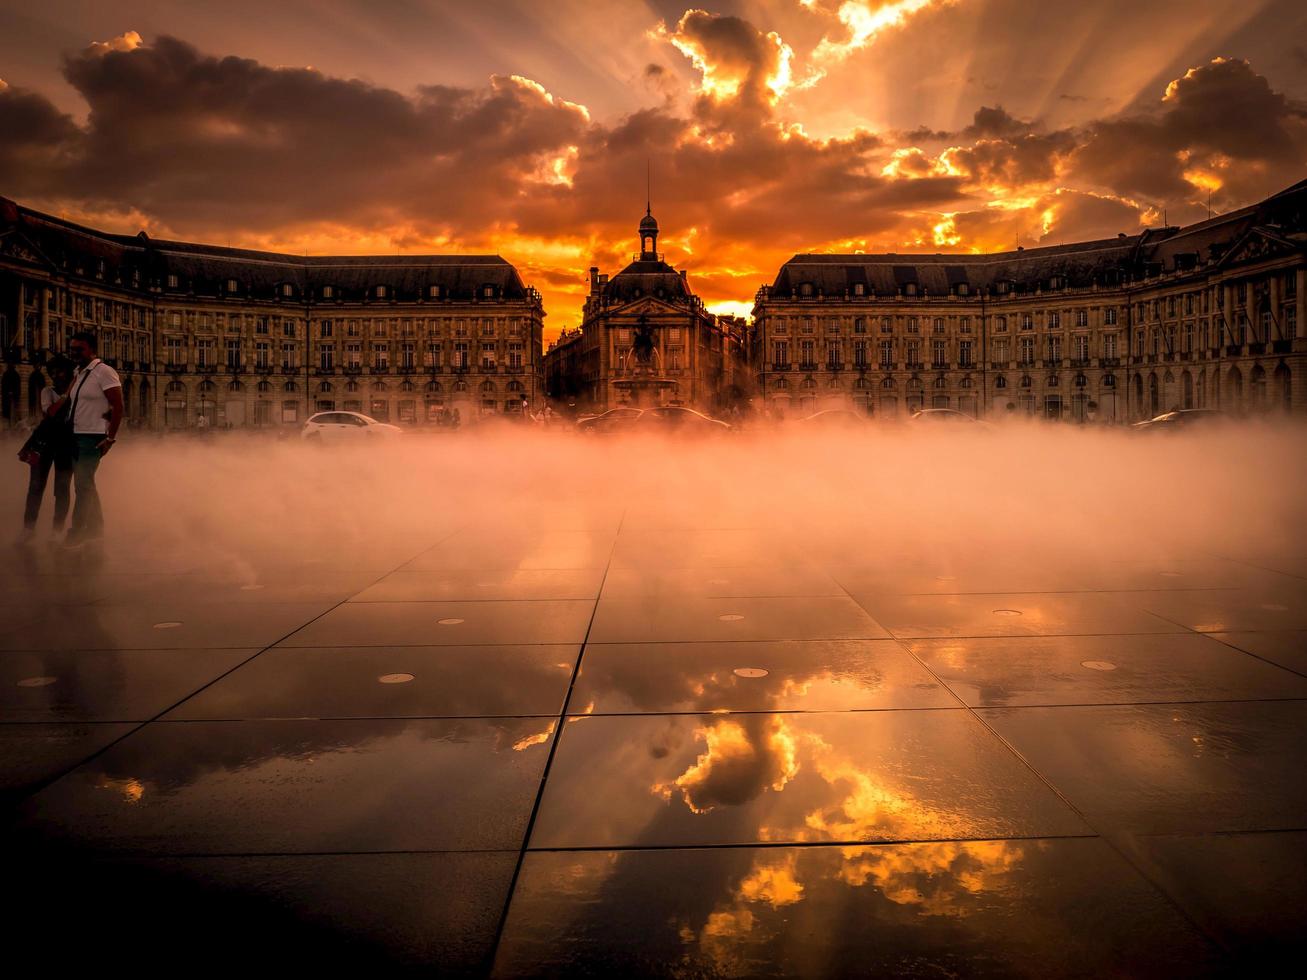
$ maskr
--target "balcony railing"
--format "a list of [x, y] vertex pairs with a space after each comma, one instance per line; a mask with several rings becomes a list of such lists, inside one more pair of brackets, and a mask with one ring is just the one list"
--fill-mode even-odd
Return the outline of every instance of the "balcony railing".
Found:
[[1288, 353], [1292, 351], [1292, 340], [1282, 339], [1284, 340], [1276, 340], [1272, 342], [1272, 353]]
[[1121, 359], [1118, 357], [1103, 357], [1099, 359], [1099, 366], [1105, 368], [1112, 368], [1119, 367], [1121, 363]]

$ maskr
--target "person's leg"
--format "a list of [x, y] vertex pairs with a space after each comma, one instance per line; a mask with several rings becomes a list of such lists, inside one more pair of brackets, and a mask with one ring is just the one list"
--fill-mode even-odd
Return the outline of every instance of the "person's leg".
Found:
[[30, 530], [35, 528], [46, 486], [48, 477], [53, 460], [47, 456], [42, 456], [37, 464], [29, 466], [30, 474], [24, 516], [24, 528]]
[[71, 458], [56, 460], [54, 464], [54, 501], [53, 530], [57, 533], [62, 531], [67, 521], [71, 499], [71, 485], [73, 477], [73, 466]]
[[71, 533], [77, 537], [97, 537], [103, 530], [103, 520], [95, 480], [95, 475], [100, 459], [100, 452], [97, 447], [100, 437], [89, 435], [76, 435], [73, 479], [75, 491]]

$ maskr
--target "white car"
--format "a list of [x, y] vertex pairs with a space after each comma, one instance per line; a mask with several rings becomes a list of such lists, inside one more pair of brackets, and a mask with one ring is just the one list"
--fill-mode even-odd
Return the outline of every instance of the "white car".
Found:
[[302, 439], [320, 441], [353, 440], [371, 440], [396, 437], [402, 434], [403, 430], [396, 426], [381, 422], [360, 413], [345, 411], [318, 412], [306, 421], [301, 433]]

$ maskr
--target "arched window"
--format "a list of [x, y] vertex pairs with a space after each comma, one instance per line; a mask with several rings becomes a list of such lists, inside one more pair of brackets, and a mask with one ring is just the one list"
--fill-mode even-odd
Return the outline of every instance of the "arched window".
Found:
[[942, 376], [936, 378], [933, 383], [933, 388], [939, 389], [948, 388], [947, 379]]
[[895, 380], [891, 377], [884, 377], [881, 382], [881, 388], [891, 390], [895, 388]]
[[184, 384], [177, 380], [172, 380], [166, 387], [166, 392], [170, 395], [185, 394], [186, 389]]
[[1032, 385], [1032, 378], [1028, 375], [1023, 375], [1020, 381], [1020, 387], [1025, 388], [1030, 388]]
[[959, 387], [963, 389], [971, 389], [974, 385], [974, 380], [969, 376], [965, 376], [959, 383]]
[[288, 381], [283, 384], [283, 392], [290, 393], [295, 393], [298, 389], [297, 382], [293, 381]]
[[318, 389], [319, 393], [331, 393], [333, 390], [332, 382], [324, 381], [319, 384]]
[[1000, 376], [995, 379], [995, 385], [996, 389], [1006, 389], [1008, 386], [1007, 378]]

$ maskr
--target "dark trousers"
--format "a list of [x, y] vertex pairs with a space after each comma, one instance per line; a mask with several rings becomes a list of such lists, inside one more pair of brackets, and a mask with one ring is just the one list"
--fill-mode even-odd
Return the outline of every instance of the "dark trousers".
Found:
[[37, 464], [29, 467], [30, 473], [24, 516], [24, 528], [35, 529], [51, 469], [54, 470], [54, 505], [53, 528], [57, 532], [62, 530], [68, 515], [70, 500], [70, 487], [73, 476], [73, 466], [71, 457], [56, 458], [49, 456], [42, 456]]
[[102, 533], [104, 524], [101, 504], [95, 482], [95, 475], [102, 455], [97, 446], [105, 437], [101, 435], [76, 434], [74, 438], [73, 480], [75, 491], [75, 499], [72, 516], [71, 533], [77, 536], [99, 537]]

